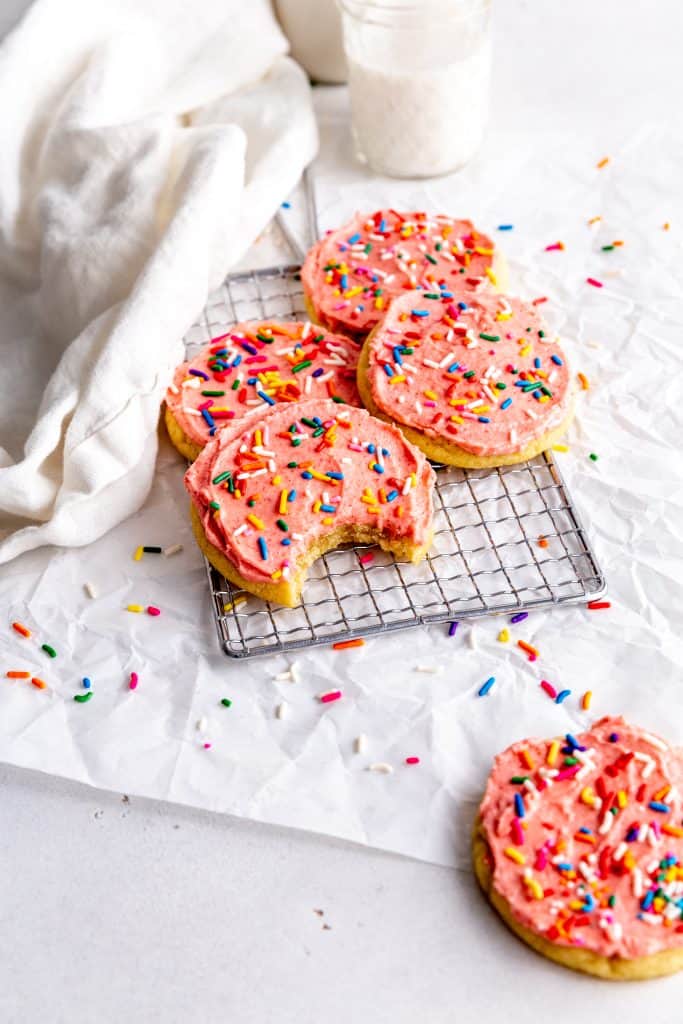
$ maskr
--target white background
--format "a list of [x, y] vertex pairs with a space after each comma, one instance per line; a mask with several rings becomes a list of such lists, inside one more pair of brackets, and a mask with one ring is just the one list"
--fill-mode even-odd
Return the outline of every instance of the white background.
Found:
[[[576, 977], [534, 956], [507, 934], [474, 889], [470, 873], [447, 870], [309, 835], [137, 799], [130, 800], [14, 768], [0, 768], [0, 1020], [5, 1021], [185, 1021], [364, 1022], [517, 1021], [536, 1016], [559, 1022], [582, 1019], [601, 1021], [618, 1013], [620, 1021], [680, 1021], [680, 979], [623, 988]], [[632, 128], [655, 118], [680, 122], [683, 85], [678, 52], [683, 25], [678, 4], [659, 2], [647, 18], [643, 3], [522, 3], [507, 1], [497, 12], [495, 94], [490, 143], [509, 136], [514, 129], [600, 138], [604, 154]], [[23, 5], [2, 2], [0, 30], [7, 28]], [[605, 629], [601, 643], [618, 643]]]

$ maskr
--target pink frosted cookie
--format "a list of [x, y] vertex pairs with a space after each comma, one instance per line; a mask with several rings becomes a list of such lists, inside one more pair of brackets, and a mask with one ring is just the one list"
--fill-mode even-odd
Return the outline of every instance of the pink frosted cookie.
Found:
[[645, 978], [671, 973], [683, 967], [683, 840], [681, 786], [683, 779], [683, 755], [658, 737], [619, 718], [602, 718], [587, 733], [546, 741], [533, 739], [513, 744], [495, 759], [472, 838], [474, 866], [480, 884], [507, 924], [538, 952], [568, 967], [608, 978]]
[[487, 467], [526, 461], [555, 444], [565, 432], [573, 414], [569, 370], [563, 350], [532, 304], [487, 290], [451, 298], [435, 292], [411, 291], [394, 300], [386, 315], [367, 338], [358, 365], [358, 385], [363, 404], [374, 414], [395, 423], [431, 460], [467, 467]]
[[185, 483], [192, 500], [192, 518], [196, 539], [209, 561], [233, 583], [264, 599], [291, 606], [298, 603], [308, 566], [325, 552], [349, 542], [378, 543], [401, 560], [418, 562], [426, 553], [432, 538], [432, 497], [435, 475], [422, 453], [407, 442], [398, 430], [370, 416], [366, 411], [329, 400], [311, 399], [294, 404], [276, 405], [263, 417], [256, 412], [246, 419], [229, 424], [209, 443], [186, 473]]
[[457, 220], [447, 216], [422, 213], [401, 213], [388, 208], [371, 214], [356, 214], [348, 224], [329, 233], [312, 247], [305, 260], [301, 275], [310, 315], [329, 328], [362, 338], [379, 322], [390, 301], [405, 290], [421, 287], [449, 292], [475, 289], [484, 284], [504, 287], [505, 268], [501, 257], [490, 238], [478, 231], [469, 220]]
[[265, 411], [275, 404], [296, 402], [309, 397], [332, 398], [341, 403], [360, 405], [356, 382], [356, 371], [359, 349], [355, 343], [308, 322], [267, 320], [239, 323], [226, 334], [215, 338], [191, 360], [178, 366], [165, 397], [166, 406], [165, 419], [172, 442], [186, 457], [194, 459], [218, 430], [257, 409]]

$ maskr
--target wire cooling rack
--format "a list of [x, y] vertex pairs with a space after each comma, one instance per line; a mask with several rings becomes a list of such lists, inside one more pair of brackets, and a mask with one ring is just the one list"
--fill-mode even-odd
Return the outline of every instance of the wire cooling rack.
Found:
[[[522, 465], [477, 471], [437, 466], [433, 547], [421, 565], [401, 564], [377, 547], [356, 546], [329, 552], [311, 567], [300, 607], [291, 610], [264, 602], [236, 588], [207, 563], [214, 612], [221, 645], [228, 655], [238, 658], [285, 651], [429, 623], [594, 599], [604, 593], [605, 581], [552, 455], [548, 453]], [[190, 353], [239, 320], [270, 318], [307, 318], [297, 264], [231, 275], [210, 299], [200, 320], [185, 339]], [[369, 565], [359, 560], [372, 549], [373, 558]]]

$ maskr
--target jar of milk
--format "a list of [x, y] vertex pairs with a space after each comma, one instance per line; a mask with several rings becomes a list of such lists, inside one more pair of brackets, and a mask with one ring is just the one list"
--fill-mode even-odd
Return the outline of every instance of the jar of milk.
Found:
[[456, 170], [468, 162], [480, 146], [487, 120], [491, 63], [490, 0], [338, 0], [342, 15], [351, 99], [353, 133], [359, 157], [379, 173], [397, 177], [430, 177]]

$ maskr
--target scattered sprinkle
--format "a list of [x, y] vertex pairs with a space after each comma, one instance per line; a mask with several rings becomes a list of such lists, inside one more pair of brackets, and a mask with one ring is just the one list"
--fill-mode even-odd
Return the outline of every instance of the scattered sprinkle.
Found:
[[440, 674], [443, 670], [441, 666], [418, 665], [414, 667], [416, 672], [430, 674]]
[[342, 698], [342, 690], [331, 690], [325, 692], [318, 695], [318, 700], [322, 703], [327, 703], [336, 701]]
[[591, 705], [592, 695], [592, 691], [588, 690], [583, 694], [581, 702], [581, 706], [583, 710], [588, 710]]
[[508, 628], [503, 628], [498, 634], [497, 638], [498, 642], [504, 643], [508, 642], [510, 638], [510, 634]]
[[611, 602], [599, 600], [588, 602], [587, 607], [590, 610], [598, 610], [611, 608]]
[[548, 548], [549, 544], [548, 539], [543, 536], [539, 536], [537, 543], [539, 547], [544, 548]]
[[93, 692], [94, 691], [90, 690], [85, 693], [77, 694], [73, 697], [74, 701], [81, 704], [86, 703], [93, 697]]
[[95, 588], [89, 581], [84, 584], [84, 589], [87, 596], [92, 599], [96, 599], [97, 595]]
[[290, 209], [292, 204], [288, 201], [283, 201], [280, 206], [284, 209]]
[[86, 689], [90, 689], [92, 684], [91, 685], [91, 681], [89, 677], [83, 677], [82, 682], [83, 687]]
[[130, 604], [126, 606], [126, 611], [133, 613], [140, 613], [144, 611], [144, 606], [137, 604]]
[[513, 230], [514, 226], [515, 225], [509, 224], [500, 224], [502, 225], [498, 225], [497, 230], [502, 231], [509, 231]]
[[544, 251], [563, 251], [565, 248], [564, 243], [560, 241], [549, 245], [545, 247]]
[[564, 444], [557, 444], [552, 446], [552, 450], [555, 451], [565, 453], [569, 451], [568, 445]]
[[247, 601], [247, 596], [238, 596], [230, 602], [224, 603], [223, 609], [226, 614], [238, 608]]
[[609, 162], [610, 157], [606, 156], [601, 159], [596, 165], [596, 169], [601, 169], [606, 166]]
[[38, 677], [32, 677], [31, 682], [34, 687], [40, 690], [47, 689], [47, 683]]
[[146, 553], [161, 554], [163, 550], [161, 546], [151, 545], [144, 545], [143, 548], [143, 552]]
[[420, 763], [420, 758], [416, 756], [410, 756], [405, 758], [405, 763], [408, 765], [415, 765]]
[[451, 637], [455, 636], [459, 625], [458, 621], [452, 621], [449, 625], [448, 636]]
[[591, 277], [586, 278], [586, 283], [594, 287], [599, 288], [603, 288], [603, 283]]
[[134, 561], [140, 561], [142, 558], [144, 549], [142, 545], [139, 545], [136, 549], [133, 556]]
[[583, 390], [588, 390], [590, 386], [588, 378], [582, 373], [580, 372], [576, 374]]
[[385, 762], [376, 762], [368, 766], [368, 770], [373, 772], [385, 774], [392, 774], [394, 770], [392, 766]]
[[529, 613], [524, 611], [514, 614], [510, 619], [510, 624], [516, 624], [521, 622], [527, 619], [529, 614]]
[[139, 679], [138, 678], [138, 674], [135, 672], [131, 672], [129, 682], [129, 689], [134, 690], [137, 688]]
[[562, 704], [566, 698], [571, 695], [571, 690], [567, 689], [560, 691], [557, 695], [555, 699], [555, 704]]
[[155, 606], [148, 606], [146, 610], [149, 615], [155, 617], [160, 615], [161, 613], [159, 608]]
[[363, 638], [357, 638], [349, 640], [337, 642], [332, 645], [332, 650], [341, 650], [364, 646], [365, 642]]
[[26, 679], [30, 678], [30, 672], [17, 670], [11, 670], [6, 672], [6, 677], [13, 679]]
[[359, 561], [361, 565], [365, 566], [371, 564], [374, 560], [374, 556], [373, 552], [369, 552], [359, 557]]
[[163, 553], [165, 557], [170, 557], [182, 551], [183, 549], [183, 544], [178, 543], [168, 547], [164, 549]]
[[518, 640], [517, 645], [530, 656], [532, 656], [535, 660], [539, 655], [539, 651], [534, 647], [526, 642], [522, 640]]
[[49, 644], [46, 643], [41, 645], [41, 649], [51, 658], [56, 658], [57, 654], [56, 650]]
[[18, 622], [13, 622], [12, 627], [15, 631], [21, 635], [26, 638], [30, 638], [32, 634], [29, 629]]
[[495, 677], [492, 676], [488, 678], [478, 691], [478, 696], [482, 697], [488, 694], [495, 682]]
[[220, 702], [221, 706], [228, 708], [232, 706], [232, 700], [228, 698], [222, 698]]
[[360, 754], [364, 753], [367, 749], [367, 738], [366, 734], [362, 733], [356, 738], [354, 745], [355, 753]]
[[285, 718], [287, 714], [287, 704], [283, 702], [276, 706], [275, 712], [275, 716], [279, 721]]
[[552, 699], [556, 699], [558, 693], [554, 686], [546, 680], [544, 679], [540, 681], [540, 686]]

